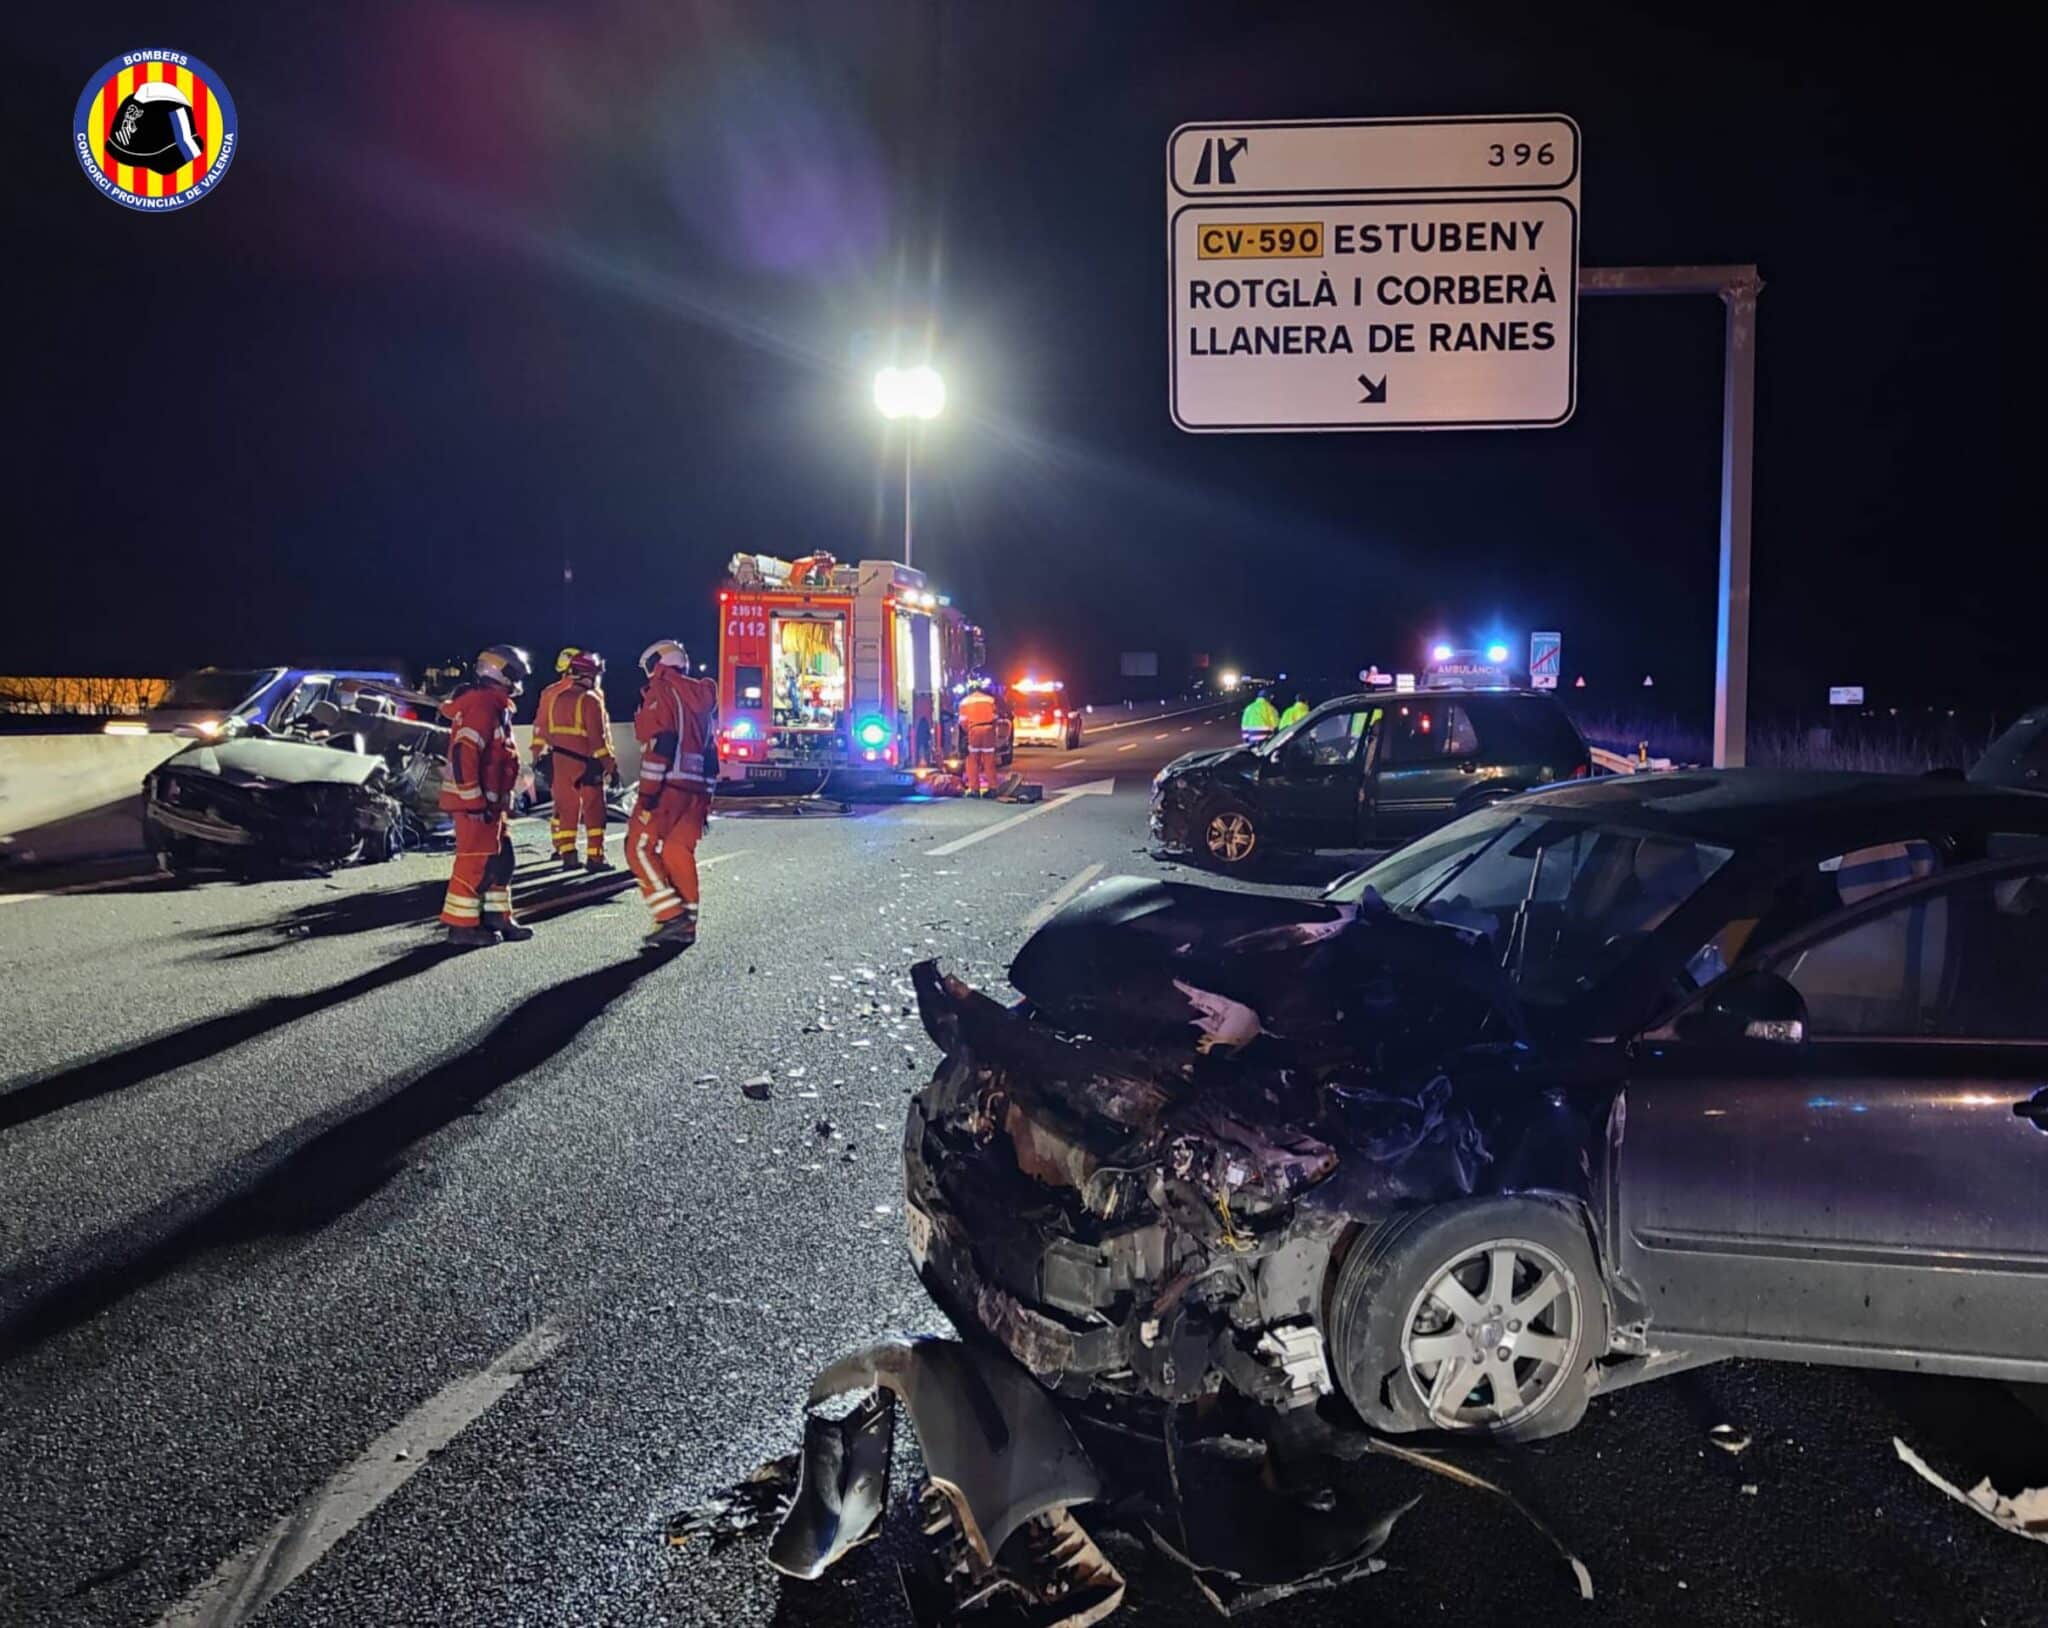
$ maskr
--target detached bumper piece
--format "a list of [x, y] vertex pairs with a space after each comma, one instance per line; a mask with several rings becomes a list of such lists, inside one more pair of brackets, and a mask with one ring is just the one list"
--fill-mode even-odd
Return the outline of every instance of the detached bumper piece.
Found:
[[[914, 1587], [920, 1608], [938, 1622], [999, 1601], [1028, 1608], [1028, 1619], [1047, 1628], [1085, 1628], [1120, 1605], [1124, 1581], [1066, 1511], [1101, 1497], [1102, 1482], [1060, 1412], [1029, 1375], [998, 1353], [945, 1339], [896, 1336], [840, 1359], [817, 1378], [811, 1390], [794, 1500], [770, 1539], [769, 1560], [785, 1576], [812, 1581], [877, 1532], [887, 1503], [896, 1406], [907, 1408], [929, 1476], [927, 1532], [940, 1542], [939, 1576]], [[833, 1416], [826, 1408], [850, 1395], [859, 1397], [851, 1410]]]

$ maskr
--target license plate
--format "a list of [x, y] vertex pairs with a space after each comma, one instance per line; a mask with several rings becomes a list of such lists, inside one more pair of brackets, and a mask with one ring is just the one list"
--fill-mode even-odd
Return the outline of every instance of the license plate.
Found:
[[752, 765], [747, 768], [747, 778], [751, 781], [786, 781], [791, 773], [787, 768], [771, 765]]
[[905, 1217], [909, 1248], [915, 1265], [921, 1269], [925, 1264], [930, 1252], [933, 1233], [933, 1224], [929, 1217], [913, 1204], [906, 1202]]

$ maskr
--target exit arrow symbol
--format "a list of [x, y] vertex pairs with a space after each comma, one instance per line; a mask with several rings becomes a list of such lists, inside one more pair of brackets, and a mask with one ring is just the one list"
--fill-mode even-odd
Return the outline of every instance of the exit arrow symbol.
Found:
[[1365, 392], [1361, 399], [1361, 404], [1384, 404], [1387, 399], [1387, 379], [1384, 375], [1377, 383], [1362, 372], [1358, 377], [1358, 382]]

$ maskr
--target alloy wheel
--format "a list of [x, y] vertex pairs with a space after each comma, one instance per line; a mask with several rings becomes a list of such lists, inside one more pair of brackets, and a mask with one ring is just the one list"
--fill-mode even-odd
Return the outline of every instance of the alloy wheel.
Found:
[[1473, 1246], [1445, 1265], [1412, 1304], [1402, 1326], [1402, 1363], [1434, 1426], [1451, 1432], [1497, 1431], [1529, 1418], [1552, 1399], [1577, 1362], [1584, 1329], [1582, 1289], [1573, 1271], [1550, 1249], [1526, 1239], [1501, 1238]]
[[1212, 856], [1227, 863], [1240, 863], [1250, 855], [1256, 845], [1257, 837], [1252, 821], [1243, 813], [1235, 810], [1226, 810], [1213, 815], [1208, 821], [1205, 832], [1206, 847]]

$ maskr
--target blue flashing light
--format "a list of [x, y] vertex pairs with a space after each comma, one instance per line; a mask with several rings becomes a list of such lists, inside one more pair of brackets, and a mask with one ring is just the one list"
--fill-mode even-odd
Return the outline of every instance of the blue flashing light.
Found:
[[755, 734], [755, 726], [752, 720], [743, 718], [735, 721], [729, 731], [730, 737], [736, 739], [751, 739]]
[[1488, 647], [1486, 654], [1489, 662], [1495, 664], [1503, 664], [1509, 659], [1510, 653], [1508, 646], [1502, 643], [1494, 643]]
[[1441, 662], [1448, 662], [1454, 654], [1453, 648], [1447, 643], [1440, 642], [1432, 646], [1430, 656], [1432, 661]]
[[889, 727], [883, 719], [871, 717], [863, 721], [857, 728], [857, 737], [863, 746], [873, 749], [879, 749], [887, 743], [890, 733]]

